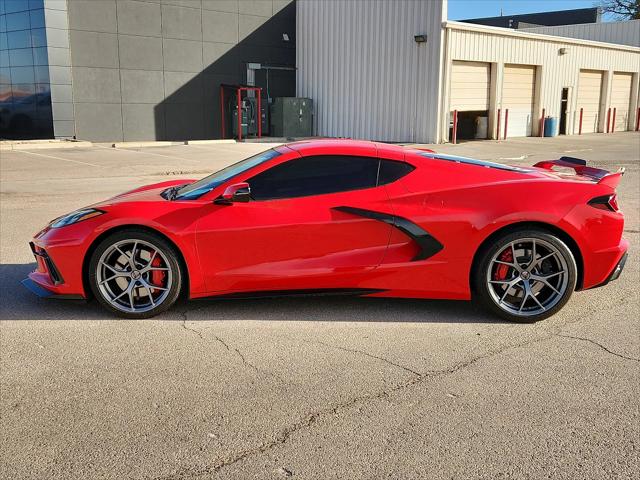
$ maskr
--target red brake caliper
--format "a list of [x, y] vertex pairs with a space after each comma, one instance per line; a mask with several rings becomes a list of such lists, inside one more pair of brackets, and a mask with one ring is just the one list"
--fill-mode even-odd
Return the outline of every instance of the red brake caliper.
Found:
[[[503, 264], [499, 264], [494, 273], [494, 280], [506, 280], [508, 272], [511, 267]], [[511, 248], [507, 248], [499, 257], [499, 260], [504, 262], [511, 263], [514, 261], [512, 252]]]
[[[160, 270], [153, 270], [151, 277], [151, 286], [157, 286], [161, 287], [164, 285], [164, 281], [166, 276], [166, 271]], [[161, 259], [157, 255], [152, 262], [152, 267], [161, 267], [162, 263]]]

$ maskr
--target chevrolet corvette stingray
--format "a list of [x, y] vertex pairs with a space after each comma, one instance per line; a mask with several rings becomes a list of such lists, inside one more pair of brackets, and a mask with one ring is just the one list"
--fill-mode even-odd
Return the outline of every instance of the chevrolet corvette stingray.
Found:
[[110, 312], [128, 318], [147, 318], [169, 309], [178, 298], [277, 296], [287, 294], [352, 294], [376, 297], [477, 300], [494, 313], [511, 321], [532, 322], [553, 315], [565, 305], [574, 291], [605, 285], [619, 276], [625, 264], [628, 242], [622, 238], [624, 218], [618, 207], [615, 190], [624, 171], [613, 173], [586, 165], [584, 160], [566, 157], [541, 162], [532, 167], [517, 167], [381, 143], [346, 140], [312, 140], [279, 146], [243, 160], [200, 180], [178, 180], [145, 186], [57, 218], [35, 235], [30, 245], [38, 266], [22, 283], [36, 294], [50, 298], [95, 299]]

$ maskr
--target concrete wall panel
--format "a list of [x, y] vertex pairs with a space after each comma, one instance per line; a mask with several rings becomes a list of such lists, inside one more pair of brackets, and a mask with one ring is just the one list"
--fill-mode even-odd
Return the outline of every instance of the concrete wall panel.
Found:
[[238, 42], [238, 30], [239, 18], [238, 14], [203, 10], [202, 15], [202, 22], [203, 40], [210, 42], [221, 42], [234, 44]]
[[119, 68], [118, 43], [117, 34], [73, 30], [70, 33], [70, 46], [73, 64], [74, 66], [85, 67], [96, 67]]
[[197, 103], [202, 101], [203, 87], [202, 77], [191, 73], [175, 72], [164, 71], [164, 83], [166, 103]]
[[203, 10], [211, 10], [221, 12], [227, 12], [238, 13], [239, 9], [239, 0], [206, 0], [202, 2], [202, 6]]
[[119, 45], [120, 67], [128, 69], [163, 70], [163, 47], [161, 38], [123, 35], [118, 35]]
[[198, 8], [184, 7], [180, 7], [172, 5], [162, 5], [162, 33], [163, 37], [168, 38], [192, 40], [202, 40], [202, 18], [200, 4]]
[[117, 20], [118, 33], [123, 34], [127, 34], [149, 36], [161, 36], [162, 32], [161, 5], [147, 2], [127, 0], [118, 0], [117, 7], [117, 11], [118, 15]]
[[83, 67], [73, 67], [73, 84], [74, 102], [117, 103], [121, 103], [120, 77], [120, 73], [118, 69], [97, 68]]
[[90, 103], [75, 103], [76, 134], [79, 139], [89, 139], [93, 141], [110, 141], [123, 138], [121, 103], [110, 104]]
[[160, 115], [157, 120], [154, 105], [148, 104], [130, 104], [122, 103], [123, 132], [123, 137], [124, 141], [133, 141], [146, 140], [150, 138], [155, 138], [157, 133], [164, 132], [164, 115]]
[[73, 0], [68, 2], [69, 24], [69, 29], [74, 29], [99, 32], [117, 33], [116, 8], [116, 4], [115, 0], [103, 0], [99, 1], [91, 0]]
[[243, 0], [239, 2], [239, 13], [244, 14], [266, 17], [271, 17], [273, 10], [273, 4], [272, 0]]
[[175, 104], [169, 103], [165, 105], [165, 128], [167, 138], [183, 138], [200, 139], [204, 138], [205, 129], [204, 124], [203, 106], [198, 103], [192, 104], [179, 103]]
[[120, 71], [121, 83], [122, 103], [149, 103], [156, 104], [160, 102], [164, 99], [164, 75], [162, 71], [136, 70], [127, 70]]
[[199, 72], [203, 69], [202, 54], [202, 42], [185, 40], [169, 39], [164, 38], [163, 42], [164, 70], [187, 72]]

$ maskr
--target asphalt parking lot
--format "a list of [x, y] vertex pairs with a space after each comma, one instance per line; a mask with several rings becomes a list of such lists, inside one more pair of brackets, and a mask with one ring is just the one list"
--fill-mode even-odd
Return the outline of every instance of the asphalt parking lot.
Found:
[[95, 304], [59, 303], [38, 299], [18, 284], [35, 265], [27, 241], [51, 218], [136, 186], [172, 178], [200, 176], [266, 148], [268, 144], [183, 145], [158, 148], [117, 149], [100, 146], [78, 149], [0, 152], [0, 293], [0, 409], [0, 477], [8, 479], [244, 479], [248, 478], [355, 479], [638, 478], [640, 467], [640, 305], [639, 293], [640, 135], [632, 133], [546, 139], [514, 139], [503, 143], [479, 142], [434, 147], [439, 151], [523, 165], [563, 155], [578, 156], [610, 171], [623, 165], [628, 170], [617, 193], [627, 217], [625, 234], [631, 243], [630, 257], [621, 279], [602, 288], [576, 294], [559, 314], [534, 326], [503, 323], [466, 302], [331, 298], [185, 302], [154, 320], [130, 321], [112, 318]]

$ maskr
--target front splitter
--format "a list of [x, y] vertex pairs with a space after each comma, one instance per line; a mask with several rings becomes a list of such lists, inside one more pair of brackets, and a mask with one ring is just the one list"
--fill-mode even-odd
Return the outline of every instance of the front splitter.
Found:
[[35, 282], [28, 277], [21, 282], [23, 286], [36, 295], [41, 298], [54, 299], [64, 300], [83, 301], [87, 301], [82, 295], [72, 294], [57, 294], [46, 289]]

